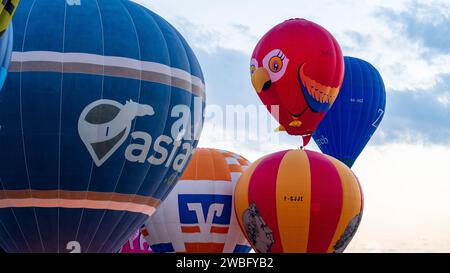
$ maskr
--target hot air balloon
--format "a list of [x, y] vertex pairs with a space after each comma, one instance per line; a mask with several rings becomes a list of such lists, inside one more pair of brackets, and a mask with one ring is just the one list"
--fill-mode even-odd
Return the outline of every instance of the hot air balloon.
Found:
[[289, 150], [272, 154], [264, 157], [253, 164], [246, 170], [239, 180], [235, 190], [235, 209], [240, 226], [255, 250], [261, 253], [314, 253], [343, 252], [355, 234], [362, 218], [363, 206], [363, 195], [357, 179], [350, 169], [342, 163], [334, 158], [311, 151], [297, 150]]
[[8, 69], [10, 64], [13, 46], [13, 27], [11, 24], [3, 33], [0, 37], [0, 90], [2, 89], [8, 73]]
[[242, 233], [235, 217], [233, 203], [233, 194], [235, 185], [242, 172], [250, 164], [245, 158], [230, 152], [213, 149], [203, 149], [197, 148], [191, 161], [179, 182], [155, 214], [149, 218], [142, 233], [149, 234], [145, 237], [154, 252], [161, 253], [178, 252], [176, 253], [248, 253], [251, 248]]
[[167, 196], [184, 170], [197, 143], [203, 122], [204, 96], [204, 82], [201, 69], [195, 55], [182, 36], [167, 21], [140, 5], [127, 0], [83, 0], [80, 5], [64, 0], [22, 0], [14, 18], [14, 47], [9, 74], [0, 97], [0, 229], [0, 246], [9, 252], [117, 252]]
[[11, 22], [16, 11], [18, 6], [19, 6], [20, 0], [4, 0], [0, 2], [0, 36], [4, 34], [6, 31]]
[[378, 71], [369, 63], [363, 60], [351, 57], [345, 57], [345, 75], [343, 84], [339, 95], [332, 108], [320, 124], [313, 136], [321, 151], [340, 160], [351, 168], [379, 126], [384, 116], [386, 104], [386, 92], [382, 77]]
[[278, 131], [285, 131], [289, 134], [303, 136], [304, 147], [308, 144], [314, 131], [337, 97], [343, 79], [344, 69], [343, 57], [339, 44], [329, 32], [320, 26], [304, 19], [291, 19], [273, 28], [259, 41], [253, 53], [250, 67], [252, 84], [264, 104], [281, 125]]
[[10, 0], [8, 1], [2, 1], [0, 4], [0, 90], [1, 90], [6, 79], [7, 73], [11, 59], [12, 50], [13, 44], [13, 26], [11, 25], [11, 21], [19, 4], [20, 0]]
[[145, 239], [143, 234], [142, 234], [140, 230], [137, 230], [129, 240], [122, 247], [119, 252], [122, 253], [133, 254], [131, 253], [139, 254], [137, 253], [143, 254], [148, 253], [146, 254], [153, 253], [153, 252], [148, 244]]

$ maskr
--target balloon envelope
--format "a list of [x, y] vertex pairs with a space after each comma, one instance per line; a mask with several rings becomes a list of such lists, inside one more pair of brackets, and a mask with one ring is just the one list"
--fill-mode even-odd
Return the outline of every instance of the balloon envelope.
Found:
[[345, 163], [347, 166], [352, 167], [355, 161], [361, 153], [381, 123], [384, 116], [386, 104], [386, 93], [383, 80], [379, 72], [369, 63], [363, 60], [351, 57], [345, 57], [345, 75], [343, 84], [339, 95], [333, 106], [319, 126], [313, 136], [321, 151], [338, 159]]
[[12, 23], [0, 37], [0, 90], [2, 89], [8, 73], [8, 69], [10, 64], [13, 47], [13, 28]]
[[0, 96], [0, 122], [2, 126], [0, 133], [0, 246], [9, 252], [117, 252], [120, 248], [154, 211], [171, 190], [187, 164], [197, 140], [203, 120], [204, 87], [201, 69], [193, 52], [182, 37], [168, 22], [142, 6], [127, 0], [110, 0], [82, 1], [80, 6], [75, 1], [57, 0], [22, 0], [14, 18], [14, 49], [9, 75]]
[[342, 52], [338, 43], [332, 35], [324, 28], [312, 22], [302, 19], [292, 19], [278, 25], [268, 32], [259, 42], [252, 55], [251, 66], [252, 83], [262, 101], [281, 125], [279, 129], [293, 135], [299, 135], [304, 137], [304, 146], [308, 143], [312, 134], [333, 103], [338, 94], [343, 78], [344, 69]]
[[363, 195], [357, 179], [350, 169], [342, 163], [334, 158], [311, 151], [292, 150], [280, 152], [266, 156], [251, 165], [240, 178], [235, 191], [235, 205], [237, 217], [240, 225], [255, 250], [261, 253], [314, 253], [343, 252], [356, 232], [362, 217], [363, 207]]
[[154, 252], [220, 253], [248, 253], [251, 249], [240, 229], [234, 214], [233, 195], [235, 185], [243, 170], [250, 164], [245, 158], [230, 152], [213, 149], [196, 149], [192, 159], [179, 182], [158, 210], [146, 223], [143, 232], [148, 234], [146, 238]]
[[1, 1], [0, 4], [0, 35], [2, 35], [6, 30], [10, 24], [13, 17], [20, 3], [20, 0], [10, 0], [6, 1]]

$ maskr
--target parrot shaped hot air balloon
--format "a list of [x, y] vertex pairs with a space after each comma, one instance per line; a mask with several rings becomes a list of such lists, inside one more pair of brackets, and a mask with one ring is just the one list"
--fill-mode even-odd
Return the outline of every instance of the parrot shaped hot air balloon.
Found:
[[124, 244], [156, 209], [172, 190], [185, 168], [198, 141], [202, 126], [205, 102], [204, 79], [197, 58], [185, 40], [176, 29], [161, 17], [137, 3], [126, 0], [85, 0], [79, 1], [53, 0], [22, 0], [14, 17], [14, 47], [8, 76], [0, 97], [0, 247], [9, 252], [49, 252], [53, 253], [84, 252], [117, 253]]
[[235, 185], [241, 174], [250, 163], [244, 158], [239, 155], [227, 151], [198, 148], [194, 153], [192, 159], [179, 182], [155, 214], [148, 219], [142, 232], [153, 250], [158, 253], [174, 252], [181, 253], [248, 253], [251, 249], [243, 234], [235, 217], [233, 202], [233, 194]]
[[279, 131], [286, 131], [291, 135], [298, 135], [303, 136], [304, 147], [308, 144], [312, 134], [337, 97], [344, 76], [344, 65], [342, 53], [339, 44], [329, 32], [319, 25], [304, 19], [291, 19], [273, 28], [259, 41], [253, 53], [251, 61], [251, 81], [259, 97], [268, 109], [281, 125]]
[[315, 152], [302, 150], [290, 150], [276, 153], [266, 156], [251, 165], [240, 178], [235, 190], [235, 206], [236, 216], [242, 229], [255, 250], [261, 253], [318, 253], [343, 252], [355, 234], [362, 218], [363, 208], [363, 194], [357, 178], [349, 168], [339, 161], [329, 156]]
[[321, 151], [340, 160], [350, 167], [352, 167], [355, 161], [361, 153], [375, 132], [382, 121], [385, 112], [386, 102], [386, 92], [382, 77], [375, 67], [363, 60], [351, 57], [345, 57], [345, 75], [343, 84], [339, 95], [332, 108], [320, 124], [313, 136]]

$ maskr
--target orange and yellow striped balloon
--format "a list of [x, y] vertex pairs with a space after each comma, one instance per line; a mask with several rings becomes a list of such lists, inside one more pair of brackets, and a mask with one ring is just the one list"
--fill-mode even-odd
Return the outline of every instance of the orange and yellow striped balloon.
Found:
[[356, 177], [348, 167], [336, 159], [313, 151], [295, 150], [288, 150], [263, 157], [248, 168], [240, 178], [235, 190], [235, 209], [240, 226], [255, 250], [261, 253], [320, 253], [343, 252], [355, 234], [362, 217], [363, 207], [363, 194], [359, 183]]

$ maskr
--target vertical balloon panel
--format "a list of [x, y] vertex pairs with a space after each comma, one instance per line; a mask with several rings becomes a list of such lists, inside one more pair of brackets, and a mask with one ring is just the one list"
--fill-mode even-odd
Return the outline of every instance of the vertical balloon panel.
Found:
[[8, 69], [10, 64], [12, 52], [13, 44], [13, 27], [11, 24], [0, 36], [0, 90], [2, 89], [8, 73]]
[[2, 1], [0, 4], [0, 36], [2, 36], [7, 30], [11, 25], [11, 22], [14, 15], [20, 3], [20, 0], [9, 0], [7, 1]]
[[145, 8], [128, 0], [86, 0], [73, 5], [64, 0], [22, 0], [14, 21], [15, 30], [14, 49], [10, 73], [0, 98], [0, 144], [2, 152], [0, 156], [0, 246], [9, 252], [116, 252], [156, 209], [169, 193], [186, 166], [197, 141], [189, 132], [200, 133], [203, 120], [204, 100], [204, 80], [198, 61], [186, 42], [176, 30], [162, 18]]

